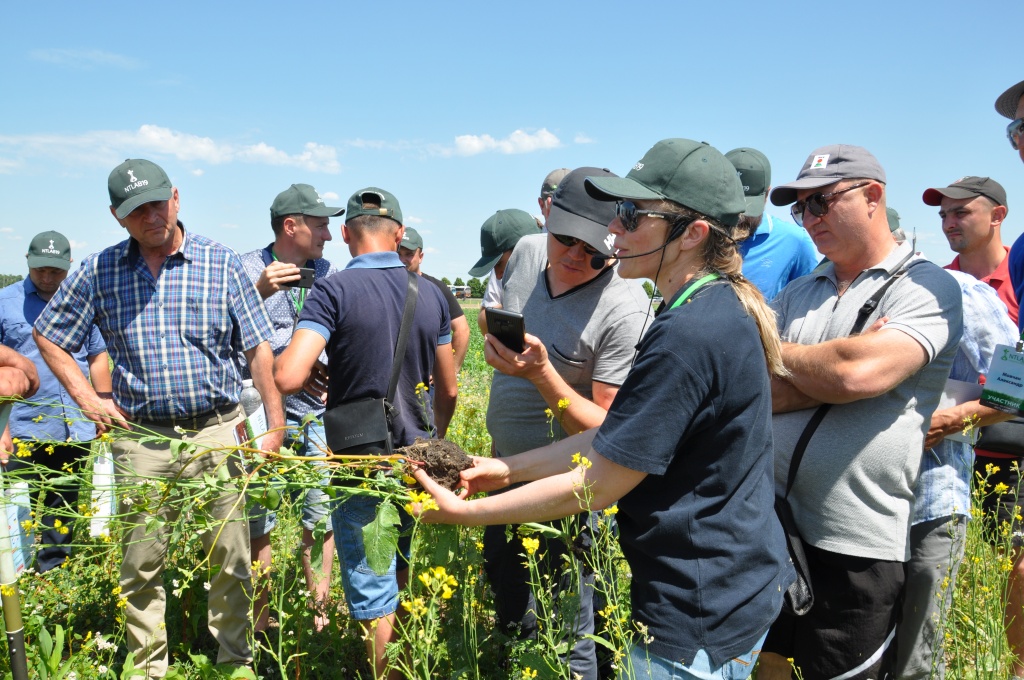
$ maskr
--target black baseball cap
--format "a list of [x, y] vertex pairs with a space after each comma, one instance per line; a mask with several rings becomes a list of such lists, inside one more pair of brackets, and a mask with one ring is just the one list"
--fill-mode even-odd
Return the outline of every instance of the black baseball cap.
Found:
[[553, 234], [575, 237], [585, 242], [605, 255], [613, 255], [611, 244], [614, 240], [607, 227], [615, 216], [615, 203], [597, 200], [588, 194], [585, 187], [586, 177], [618, 177], [607, 169], [592, 167], [583, 167], [572, 171], [562, 179], [553, 196], [550, 213], [546, 222], [546, 229]]

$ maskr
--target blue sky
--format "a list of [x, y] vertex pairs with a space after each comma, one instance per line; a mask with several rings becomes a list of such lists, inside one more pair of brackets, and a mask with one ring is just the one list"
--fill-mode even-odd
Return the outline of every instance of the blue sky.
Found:
[[[772, 160], [774, 184], [792, 180], [812, 148], [833, 143], [855, 143], [873, 151], [887, 171], [890, 200], [926, 255], [943, 264], [951, 259], [935, 210], [920, 201], [922, 191], [969, 174], [991, 176], [1006, 186], [1010, 209], [1003, 240], [1010, 244], [1024, 228], [1024, 167], [1005, 139], [1006, 122], [992, 108], [997, 95], [1023, 77], [1024, 20], [1019, 2], [695, 3], [267, 3], [94, 3], [58, 1], [50, 3], [6, 3], [0, 58], [0, 273], [24, 273], [27, 244], [36, 232], [55, 228], [72, 239], [75, 261], [126, 237], [107, 210], [106, 177], [125, 157], [147, 157], [165, 168], [180, 191], [185, 226], [245, 252], [271, 241], [268, 209], [275, 195], [295, 182], [310, 183], [341, 207], [353, 191], [374, 184], [397, 194], [408, 222], [425, 237], [427, 274], [463, 278], [479, 256], [479, 225], [497, 209], [516, 207], [537, 213], [536, 199], [542, 178], [555, 167], [601, 166], [623, 175], [659, 138], [684, 137], [707, 141], [724, 152], [741, 145], [759, 148]], [[349, 259], [337, 219], [326, 255], [340, 265]]]

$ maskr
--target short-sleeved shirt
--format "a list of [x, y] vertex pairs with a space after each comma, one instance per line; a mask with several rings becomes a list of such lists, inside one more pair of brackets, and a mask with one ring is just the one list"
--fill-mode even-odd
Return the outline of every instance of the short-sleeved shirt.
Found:
[[[1024, 298], [1024, 233], [1016, 241], [1012, 247], [1009, 254], [1006, 259], [1012, 287], [1015, 295], [1015, 299], [1019, 301]], [[1024, 317], [1018, 317], [1018, 329], [1024, 334]]]
[[41, 335], [68, 352], [80, 348], [93, 324], [99, 327], [114, 363], [112, 379], [115, 403], [133, 419], [186, 419], [238, 404], [242, 381], [236, 355], [271, 338], [271, 326], [267, 313], [236, 252], [210, 239], [187, 231], [179, 221], [184, 240], [177, 252], [167, 258], [155, 279], [132, 238], [88, 257], [64, 282], [34, 325]]
[[[395, 251], [361, 254], [348, 262], [344, 270], [316, 282], [306, 299], [297, 327], [314, 331], [323, 336], [327, 344], [329, 382], [328, 409], [344, 402], [364, 398], [383, 398], [387, 394], [408, 284], [408, 272]], [[446, 303], [440, 292], [433, 285], [420, 285], [418, 300], [396, 392], [397, 415], [393, 440], [397, 446], [411, 445], [417, 436], [426, 437], [433, 424], [431, 400], [417, 393], [416, 385], [429, 383], [438, 346], [451, 343], [450, 320]]]
[[[272, 325], [271, 348], [276, 357], [285, 350], [291, 339], [302, 304], [304, 289], [294, 288], [283, 288], [263, 301]], [[319, 398], [301, 389], [298, 393], [284, 396], [285, 412], [291, 419], [300, 420], [308, 414], [320, 415], [324, 410], [324, 405]], [[245, 253], [240, 256], [246, 274], [254, 286], [264, 271], [274, 260], [271, 243], [265, 248]], [[338, 271], [328, 260], [321, 258], [308, 261], [304, 266], [314, 270], [314, 281], [323, 278]], [[239, 355], [243, 378], [250, 378], [251, 374], [245, 360], [244, 355]], [[326, 355], [322, 355], [321, 359], [326, 363]]]
[[[622, 279], [612, 266], [605, 268], [596, 278], [557, 297], [551, 296], [547, 282], [547, 234], [525, 236], [517, 243], [504, 274], [503, 308], [522, 314], [527, 332], [540, 338], [547, 350], [549, 361], [566, 383], [585, 399], [593, 400], [593, 381], [619, 386], [624, 381], [647, 321], [650, 301], [639, 282]], [[552, 426], [557, 439], [567, 436], [557, 422], [550, 424], [545, 412], [548, 406], [536, 387], [528, 380], [494, 371], [487, 417], [487, 426], [499, 455], [511, 455], [550, 443]]]
[[[996, 269], [989, 275], [980, 279], [993, 288], [1006, 307], [1013, 323], [1017, 324], [1019, 320], [1019, 304], [1010, 273], [1010, 248], [1005, 246], [1007, 254]], [[962, 271], [960, 267], [960, 258], [958, 254], [951, 263], [945, 267], [948, 271]]]
[[706, 284], [687, 303], [660, 313], [640, 344], [637, 360], [614, 400], [592, 446], [597, 453], [620, 465], [648, 475], [619, 501], [618, 519], [622, 549], [632, 571], [631, 598], [634, 620], [648, 627], [651, 652], [664, 658], [692, 660], [699, 649], [705, 649], [715, 666], [752, 649], [780, 612], [783, 592], [793, 578], [783, 533], [775, 513], [771, 419], [771, 387], [759, 333], [728, 283]]
[[[963, 333], [950, 370], [950, 379], [977, 384], [981, 375], [987, 374], [996, 344], [1013, 344], [1017, 335], [1004, 304], [988, 284], [960, 271], [949, 271], [960, 285], [963, 301]], [[913, 524], [956, 515], [970, 517], [970, 491], [974, 456], [971, 446], [964, 442], [943, 439], [932, 449], [924, 452], [915, 492]]]
[[457, 299], [449, 287], [439, 280], [427, 274], [422, 274], [422, 278], [437, 287], [444, 297], [447, 303], [449, 309], [450, 319], [454, 320], [465, 316], [464, 312], [461, 307]]
[[492, 270], [489, 275], [488, 281], [481, 304], [483, 308], [501, 306], [503, 292], [502, 279], [496, 276], [494, 271]]
[[[915, 487], [920, 466], [925, 432], [942, 393], [962, 332], [962, 298], [959, 286], [947, 272], [916, 254], [905, 266], [907, 273], [891, 286], [867, 319], [865, 329], [882, 316], [890, 318], [883, 329], [900, 331], [911, 337], [926, 351], [927, 364], [883, 395], [832, 406], [808, 444], [789, 498], [802, 539], [822, 550], [880, 560], [905, 561], [909, 558], [908, 538]], [[910, 244], [901, 244], [878, 264], [863, 271], [840, 297], [833, 262], [818, 272], [793, 282], [773, 301], [782, 341], [811, 345], [850, 335], [861, 307], [887, 280], [911, 251]], [[789, 464], [798, 439], [816, 409], [807, 409], [773, 416], [777, 485], [785, 486]]]
[[[32, 325], [47, 304], [39, 295], [31, 279], [27, 278], [0, 289], [0, 343], [27, 357], [35, 365], [39, 379], [39, 388], [29, 402], [19, 402], [14, 405], [9, 420], [11, 437], [25, 440], [56, 441], [89, 441], [96, 437], [95, 425], [81, 411], [42, 358], [32, 334]], [[89, 374], [88, 359], [104, 353], [106, 348], [98, 329], [94, 326], [90, 329], [87, 342], [71, 355], [85, 376]]]
[[771, 300], [790, 282], [811, 272], [817, 264], [818, 255], [812, 240], [805, 230], [794, 223], [764, 213], [763, 218], [756, 231], [740, 243], [739, 250], [743, 259], [742, 274], [756, 286], [767, 300]]

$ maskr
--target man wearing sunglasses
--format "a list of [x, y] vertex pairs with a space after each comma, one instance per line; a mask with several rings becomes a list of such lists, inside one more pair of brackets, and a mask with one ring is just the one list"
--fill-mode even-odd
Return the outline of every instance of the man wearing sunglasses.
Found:
[[[1012, 148], [1017, 151], [1024, 163], [1024, 80], [1008, 89], [998, 97], [995, 104], [996, 112], [1012, 121], [1007, 127], [1007, 135]], [[1010, 278], [1018, 302], [1024, 295], [1024, 234], [1014, 244], [1008, 257]], [[1024, 333], [1024, 320], [1018, 318], [1018, 328]], [[1024, 650], [1024, 637], [1022, 637], [1022, 650]], [[1024, 674], [1024, 664], [1019, 670]]]
[[[790, 461], [801, 440], [807, 444], [788, 498], [807, 553], [816, 604], [804, 617], [780, 614], [765, 643], [760, 678], [790, 677], [789, 657], [806, 678], [877, 678], [891, 674], [895, 658], [893, 641], [904, 580], [914, 488], [924, 447], [924, 432], [941, 395], [962, 331], [961, 289], [950, 275], [893, 239], [886, 214], [886, 175], [874, 156], [861, 147], [837, 144], [817, 149], [808, 157], [796, 181], [775, 188], [769, 195], [774, 205], [793, 204], [792, 213], [830, 262], [817, 272], [790, 283], [772, 303], [783, 343], [783, 359], [791, 377], [772, 380], [773, 424], [777, 485], [786, 483]], [[853, 333], [860, 320], [868, 333]], [[822, 416], [816, 428], [810, 424], [815, 415]], [[880, 295], [876, 306], [865, 304]]]
[[[607, 170], [584, 166], [564, 176], [553, 195], [547, 221], [547, 233], [525, 236], [518, 242], [504, 272], [501, 307], [524, 316], [527, 349], [519, 354], [487, 334], [484, 358], [495, 368], [486, 420], [497, 457], [511, 456], [543, 445], [601, 424], [631, 365], [634, 349], [644, 329], [650, 302], [639, 282], [623, 280], [615, 270], [609, 224], [614, 218], [614, 205], [591, 198], [583, 187], [586, 176], [615, 176]], [[519, 629], [520, 636], [533, 637], [538, 629], [529, 574], [523, 563], [521, 542], [517, 534], [508, 542], [504, 525], [485, 529], [484, 548], [485, 568], [495, 593], [496, 612], [503, 629]], [[598, 679], [595, 643], [580, 637], [570, 653], [570, 671], [587, 680]], [[592, 575], [579, 575], [580, 604], [574, 633], [578, 636], [594, 632]], [[555, 583], [569, 584], [561, 557], [567, 547], [558, 539], [539, 538]], [[577, 544], [590, 545], [585, 515], [580, 515], [574, 526], [582, 535]]]

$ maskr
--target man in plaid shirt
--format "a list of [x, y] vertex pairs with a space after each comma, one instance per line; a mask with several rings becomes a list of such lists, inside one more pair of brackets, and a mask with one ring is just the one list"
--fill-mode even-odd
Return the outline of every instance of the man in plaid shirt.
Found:
[[[186, 230], [178, 220], [179, 194], [164, 171], [150, 161], [130, 158], [111, 172], [108, 183], [112, 214], [130, 238], [86, 259], [61, 287], [36, 322], [34, 334], [44, 360], [101, 433], [113, 430], [122, 435], [113, 443], [119, 486], [126, 490], [121, 507], [130, 526], [124, 539], [120, 583], [126, 603], [127, 644], [148, 677], [164, 677], [169, 662], [164, 621], [165, 598], [162, 577], [169, 533], [165, 523], [175, 522], [182, 506], [145, 507], [165, 495], [158, 491], [166, 481], [216, 476], [223, 467], [238, 476], [241, 468], [226, 455], [234, 443], [234, 427], [244, 417], [238, 405], [242, 382], [234, 354], [243, 352], [265, 405], [270, 433], [263, 440], [264, 449], [276, 452], [282, 443], [284, 420], [281, 399], [272, 378], [271, 325], [264, 306], [236, 254], [220, 244]], [[250, 665], [249, 618], [251, 587], [248, 528], [244, 520], [244, 499], [238, 492], [226, 491], [199, 499], [216, 524], [200, 534], [211, 568], [220, 567], [209, 581], [209, 628], [220, 646], [217, 663]], [[112, 393], [96, 393], [69, 354], [82, 344], [93, 322], [100, 328], [114, 363]], [[172, 438], [193, 446], [172, 453], [169, 442]], [[162, 442], [140, 441], [141, 436], [155, 434], [165, 438]]]

